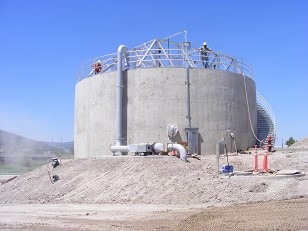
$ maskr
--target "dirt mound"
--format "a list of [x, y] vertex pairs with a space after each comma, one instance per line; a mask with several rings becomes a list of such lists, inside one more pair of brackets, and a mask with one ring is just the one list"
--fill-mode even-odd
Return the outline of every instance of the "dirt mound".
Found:
[[288, 148], [297, 148], [308, 149], [308, 138], [304, 138], [296, 142], [292, 145]]
[[[53, 170], [51, 164], [37, 169], [0, 186], [0, 204], [7, 204], [81, 203], [100, 204], [156, 204], [177, 205], [182, 204], [204, 206], [219, 205], [257, 201], [266, 201], [276, 199], [286, 199], [308, 194], [308, 180], [296, 178], [280, 178], [260, 176], [249, 176], [217, 177], [215, 168], [216, 164], [215, 156], [204, 156], [199, 160], [191, 158], [189, 164], [172, 157], [109, 157], [97, 159], [80, 159], [67, 161]], [[277, 153], [269, 156], [269, 164], [271, 169], [296, 168], [303, 172], [308, 172], [307, 152], [287, 154]], [[235, 170], [247, 171], [253, 169], [253, 155], [240, 155], [229, 157], [230, 164], [234, 165]], [[60, 179], [52, 184], [47, 171], [50, 171], [51, 176], [58, 175]], [[221, 165], [226, 161], [222, 158]]]
[[[53, 170], [50, 164], [18, 177], [0, 186], [0, 230], [31, 230], [35, 231], [46, 230], [54, 231], [59, 230], [71, 231], [92, 230], [100, 230], [104, 231], [115, 230], [137, 231], [146, 230], [243, 230], [304, 230], [307, 226], [307, 198], [301, 198], [285, 202], [281, 200], [308, 196], [308, 176], [299, 177], [274, 175], [242, 175], [242, 172], [234, 176], [221, 175], [217, 177], [215, 156], [202, 156], [200, 160], [190, 159], [188, 164], [174, 157], [108, 157], [97, 159], [69, 160]], [[296, 169], [304, 173], [308, 172], [307, 151], [293, 150], [284, 152], [278, 152], [268, 155], [269, 168], [275, 172], [281, 169]], [[245, 171], [253, 169], [253, 155], [247, 155], [230, 156], [229, 161], [234, 167], [235, 171]], [[59, 176], [59, 180], [51, 182], [48, 172], [53, 176]], [[259, 163], [261, 168], [263, 154], [260, 149]], [[220, 158], [220, 167], [226, 163], [226, 158]], [[270, 202], [259, 204], [261, 200]], [[245, 205], [233, 205], [251, 202]], [[234, 206], [224, 207], [230, 204]]]

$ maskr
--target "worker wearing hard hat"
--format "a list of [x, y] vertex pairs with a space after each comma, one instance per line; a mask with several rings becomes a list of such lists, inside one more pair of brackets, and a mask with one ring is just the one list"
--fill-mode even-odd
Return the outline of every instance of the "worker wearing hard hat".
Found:
[[95, 74], [99, 74], [97, 73], [101, 72], [102, 68], [102, 65], [100, 60], [99, 59], [96, 63], [92, 64], [92, 69], [90, 73], [87, 75], [89, 76], [93, 74], [93, 73]]
[[101, 62], [99, 59], [95, 64], [92, 65], [92, 67], [94, 70], [95, 74], [99, 74], [97, 73], [101, 72], [102, 67]]
[[208, 51], [212, 51], [208, 46], [207, 48], [207, 44], [208, 43], [204, 42], [202, 47], [199, 48], [201, 58], [203, 66], [203, 67], [208, 68], [209, 57], [208, 56]]

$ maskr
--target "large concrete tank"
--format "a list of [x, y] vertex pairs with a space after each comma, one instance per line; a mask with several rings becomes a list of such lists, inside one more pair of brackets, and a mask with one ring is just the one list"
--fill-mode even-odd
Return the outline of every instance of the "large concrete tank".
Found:
[[[166, 129], [168, 124], [178, 124], [180, 140], [187, 141], [185, 129], [187, 125], [186, 111], [187, 72], [185, 68], [153, 68], [151, 69], [139, 69], [126, 71], [124, 75], [124, 112], [123, 119], [124, 143], [161, 142], [168, 142]], [[199, 129], [201, 149], [200, 154], [215, 153], [216, 142], [222, 138], [222, 134], [226, 129], [234, 132], [237, 148], [243, 150], [255, 144], [255, 139], [251, 131], [247, 107], [245, 89], [243, 76], [239, 74], [215, 70], [203, 69], [189, 69], [190, 81], [191, 126]], [[109, 72], [79, 81], [76, 86], [75, 97], [75, 157], [80, 158], [95, 156], [111, 155], [109, 148], [115, 143], [116, 132], [115, 122], [116, 104], [116, 72]], [[253, 128], [256, 129], [256, 90], [254, 81], [245, 76], [252, 124]]]
[[[167, 124], [178, 125], [179, 131], [173, 142], [187, 141], [187, 134], [185, 129], [188, 125], [187, 111], [188, 103], [190, 107], [191, 128], [198, 128], [199, 154], [214, 154], [216, 150], [216, 142], [222, 139], [222, 134], [227, 130], [234, 134], [237, 150], [244, 150], [256, 143], [252, 130], [257, 131], [256, 85], [253, 79], [242, 74], [219, 69], [216, 67], [208, 68], [162, 67], [145, 68], [131, 68], [123, 72], [124, 81], [123, 88], [123, 144], [149, 143], [160, 142], [168, 142], [167, 131]], [[110, 146], [115, 145], [116, 131], [116, 89], [117, 71], [105, 72], [83, 79], [76, 84], [75, 93], [75, 158], [82, 158], [111, 155]], [[249, 110], [247, 110], [247, 101], [248, 100]], [[189, 90], [189, 103], [187, 98]]]

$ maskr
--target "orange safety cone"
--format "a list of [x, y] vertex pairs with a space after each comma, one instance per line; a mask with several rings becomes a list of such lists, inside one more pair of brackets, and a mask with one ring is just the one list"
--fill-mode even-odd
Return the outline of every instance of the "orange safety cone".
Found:
[[263, 160], [263, 164], [262, 171], [263, 173], [267, 173], [268, 171], [268, 147], [266, 144], [265, 149], [265, 151]]
[[257, 145], [255, 145], [254, 152], [254, 173], [258, 173], [258, 156], [257, 149]]

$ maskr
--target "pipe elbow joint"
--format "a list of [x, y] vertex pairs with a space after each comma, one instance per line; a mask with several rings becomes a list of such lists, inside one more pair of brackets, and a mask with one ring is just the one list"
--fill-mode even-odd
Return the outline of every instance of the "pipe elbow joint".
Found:
[[182, 145], [178, 144], [169, 144], [171, 145], [171, 149], [174, 150], [175, 150], [179, 151], [180, 155], [180, 159], [186, 162], [187, 160], [187, 154], [186, 150]]
[[123, 52], [127, 52], [128, 50], [126, 46], [124, 45], [120, 45], [118, 48], [117, 53], [121, 55]]

